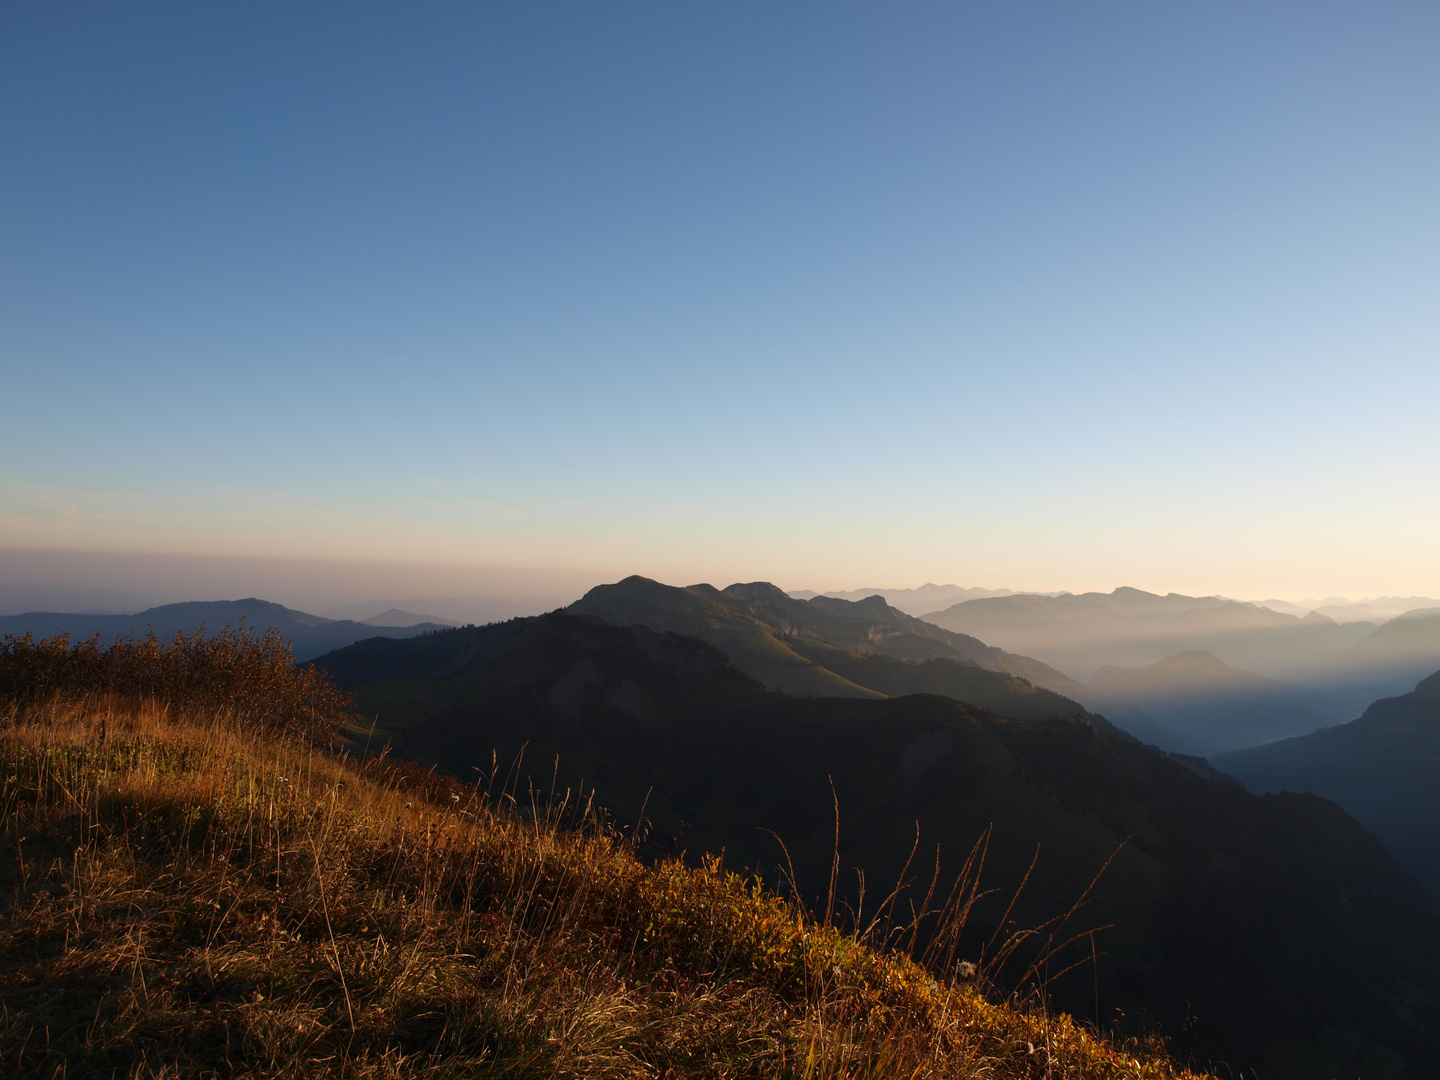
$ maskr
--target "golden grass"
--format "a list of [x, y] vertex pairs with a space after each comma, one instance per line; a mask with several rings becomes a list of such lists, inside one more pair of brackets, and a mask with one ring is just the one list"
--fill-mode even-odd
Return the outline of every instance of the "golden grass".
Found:
[[712, 862], [697, 869], [672, 860], [647, 868], [592, 814], [561, 817], [377, 763], [357, 765], [290, 736], [266, 735], [233, 711], [173, 711], [135, 700], [95, 698], [4, 708], [0, 728], [0, 1075], [57, 1077], [300, 1076], [409, 1077], [834, 1077], [1161, 1078], [1189, 1076], [1161, 1059], [1132, 1057], [1073, 1024], [992, 1004], [969, 985], [942, 986], [910, 960], [874, 951]]
[[239, 626], [208, 634], [204, 626], [160, 638], [153, 630], [143, 637], [123, 635], [102, 646], [100, 635], [72, 644], [66, 632], [36, 641], [31, 634], [5, 636], [0, 642], [0, 700], [32, 703], [57, 697], [103, 694], [148, 698], [191, 709], [227, 708], [244, 712], [249, 722], [275, 731], [304, 732], [322, 736], [331, 733], [354, 703], [331, 683], [327, 675], [311, 665], [296, 666], [290, 642], [274, 627], [259, 634], [241, 620]]

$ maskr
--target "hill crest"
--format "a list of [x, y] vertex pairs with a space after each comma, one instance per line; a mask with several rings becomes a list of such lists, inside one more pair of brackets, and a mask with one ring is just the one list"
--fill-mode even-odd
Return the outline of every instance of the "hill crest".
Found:
[[854, 602], [824, 595], [799, 601], [768, 582], [737, 583], [720, 590], [708, 583], [676, 588], [636, 575], [616, 583], [597, 586], [566, 610], [596, 616], [618, 625], [637, 624], [698, 637], [717, 646], [742, 670], [765, 685], [791, 693], [847, 697], [879, 697], [916, 692], [944, 693], [1009, 715], [1036, 719], [1080, 713], [1097, 703], [1097, 694], [1053, 669], [1028, 658], [1005, 653], [967, 635], [952, 633], [901, 612], [877, 595]]

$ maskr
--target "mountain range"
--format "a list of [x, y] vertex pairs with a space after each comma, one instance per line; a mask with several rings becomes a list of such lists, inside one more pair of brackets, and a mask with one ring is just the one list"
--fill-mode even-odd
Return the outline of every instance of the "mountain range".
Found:
[[1131, 588], [1118, 588], [1110, 593], [1046, 596], [1030, 594], [970, 600], [923, 616], [926, 621], [1042, 660], [1073, 676], [1088, 681], [1099, 667], [1114, 664], [1138, 667], [1184, 651], [1208, 650], [1229, 664], [1277, 678], [1289, 678], [1315, 670], [1353, 644], [1356, 639], [1332, 620], [1313, 612], [1303, 617], [1278, 612], [1257, 605], [1215, 597], [1192, 597], [1174, 593], [1162, 596]]
[[1040, 719], [1089, 711], [1146, 740], [1169, 737], [1137, 709], [1099, 694], [1042, 662], [995, 648], [971, 636], [950, 632], [897, 610], [877, 595], [854, 602], [825, 595], [799, 601], [768, 582], [734, 584], [723, 590], [705, 584], [679, 588], [634, 575], [614, 585], [597, 586], [567, 609], [573, 613], [596, 616], [617, 625], [637, 624], [698, 637], [720, 648], [743, 672], [764, 684], [789, 693], [870, 698], [917, 693], [938, 693], [1020, 719]]
[[[1221, 639], [1230, 651], [1207, 667], [1162, 654], [1148, 672], [1127, 675], [1128, 661], [1107, 663], [1084, 684], [1041, 658], [1000, 648], [986, 639], [915, 618], [876, 595], [852, 600], [824, 594], [800, 600], [768, 584], [676, 588], [637, 578], [593, 590], [571, 607], [621, 624], [638, 621], [697, 636], [722, 648], [748, 675], [789, 692], [846, 696], [893, 696], [919, 692], [936, 692], [1022, 719], [1087, 712], [1167, 751], [1204, 756], [1285, 738], [1348, 720], [1375, 699], [1402, 692], [1440, 664], [1440, 613], [1423, 609], [1390, 621], [1309, 669], [1308, 685], [1285, 687], [1232, 658], [1265, 634], [1316, 639], [1329, 650], [1336, 627], [1318, 615], [1302, 620], [1220, 598], [1161, 597], [1126, 589], [1108, 595], [994, 596], [964, 602], [929, 618], [939, 621], [990, 623], [987, 634], [1011, 633], [1047, 649], [1066, 636], [1098, 656], [1149, 654], [1184, 637]], [[257, 631], [275, 627], [289, 639], [300, 661], [370, 636], [405, 637], [454, 625], [443, 619], [395, 608], [361, 620], [329, 619], [253, 598], [239, 601], [171, 604], [130, 615], [32, 613], [0, 617], [0, 633], [112, 638], [118, 634], [155, 632], [163, 636], [204, 623], [212, 629], [245, 622]], [[927, 585], [919, 590], [891, 590], [920, 599], [943, 592], [986, 592]]]
[[[1277, 1079], [1380, 1075], [1435, 1076], [1440, 1064], [1431, 1034], [1440, 1024], [1440, 922], [1419, 884], [1393, 862], [1378, 840], [1332, 803], [1311, 795], [1254, 796], [1232, 782], [1207, 778], [1085, 717], [1015, 720], [932, 693], [881, 699], [873, 691], [830, 697], [778, 693], [748, 676], [714, 645], [656, 624], [698, 612], [772, 672], [805, 665], [776, 659], [775, 645], [808, 644], [796, 611], [761, 587], [679, 590], [631, 579], [591, 594], [582, 606], [622, 611], [625, 626], [573, 611], [404, 639], [363, 641], [316, 661], [355, 694], [364, 720], [349, 734], [356, 751], [381, 747], [479, 783], [507, 783], [522, 804], [566, 792], [611, 808], [622, 826], [652, 823], [648, 851], [717, 852], [776, 886], [791, 876], [810, 903], [827, 894], [838, 805], [841, 898], [867, 912], [903, 875], [902, 903], [920, 902], [938, 858], [944, 890], [973, 844], [991, 828], [984, 883], [998, 891], [978, 905], [961, 955], [976, 956], [988, 936], [1062, 916], [1114, 853], [1087, 904], [1064, 931], [1079, 937], [1055, 956], [1053, 971], [1083, 963], [1047, 987], [1053, 1005], [1081, 1017], [1162, 1032], [1179, 1051]], [[864, 641], [910, 655], [954, 647], [946, 636], [857, 631], [853, 606], [832, 600], [802, 602], [857, 657], [918, 667], [951, 657], [889, 655], [859, 648]], [[877, 628], [888, 625], [882, 602], [861, 605]], [[1038, 852], [1033, 872], [1011, 911], [1005, 907]], [[776, 635], [774, 621], [789, 612], [791, 633]]]
[[[275, 627], [290, 641], [297, 660], [306, 660], [371, 636], [405, 637], [445, 628], [449, 625], [424, 622], [408, 625], [327, 619], [258, 599], [252, 598], [232, 601], [184, 602], [151, 608], [133, 615], [109, 615], [36, 612], [0, 617], [0, 636], [30, 634], [40, 639], [62, 633], [69, 634], [73, 642], [99, 635], [104, 643], [122, 635], [143, 635], [153, 630], [161, 638], [203, 626], [211, 631], [238, 627], [241, 622], [258, 633]], [[383, 618], [405, 613], [387, 612]]]
[[[1123, 1031], [1160, 1030], [1181, 1051], [1281, 1080], [1373, 1075], [1440, 1076], [1440, 1060], [1421, 1033], [1440, 1024], [1440, 916], [1409, 868], [1434, 890], [1437, 779], [1433, 681], [1391, 702], [1379, 701], [1356, 723], [1232, 755], [1231, 746], [1315, 727], [1334, 698], [1189, 650], [1138, 666], [1104, 665], [1086, 685], [1045, 662], [911, 616], [878, 596], [796, 598], [765, 582], [679, 588], [636, 577], [594, 588], [564, 611], [480, 627], [385, 626], [419, 616], [397, 609], [363, 622], [325, 619], [261, 601], [171, 605], [128, 617], [37, 614], [0, 620], [0, 632], [171, 633], [200, 624], [276, 627], [355, 695], [364, 720], [346, 734], [355, 752], [378, 747], [471, 780], [509, 770], [512, 790], [541, 800], [569, 789], [610, 808], [619, 824], [649, 829], [645, 852], [713, 852], [814, 904], [827, 892], [837, 805], [840, 812], [841, 900], [863, 912], [904, 873], [903, 901], [918, 900], [934, 864], [953, 874], [978, 836], [989, 835], [985, 885], [999, 891], [979, 902], [966, 948], [976, 955], [1020, 882], [1011, 930], [1064, 914], [1112, 853], [1119, 851], [1067, 932], [1081, 935], [1052, 957], [1053, 970], [1083, 964], [1046, 986], [1052, 1005]], [[1387, 624], [1360, 641], [1397, 672], [1428, 657], [1434, 616], [1423, 612]], [[1236, 616], [1222, 601], [1200, 605], [1202, 630]], [[1173, 750], [1210, 754], [1211, 759], [1169, 757], [1124, 734]]]

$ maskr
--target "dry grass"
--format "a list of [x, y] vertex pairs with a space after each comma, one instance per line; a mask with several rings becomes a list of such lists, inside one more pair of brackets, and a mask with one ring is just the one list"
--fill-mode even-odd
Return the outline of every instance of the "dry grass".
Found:
[[291, 736], [266, 735], [233, 711], [171, 711], [135, 699], [94, 698], [5, 707], [0, 731], [0, 1076], [113, 1076], [898, 1077], [1184, 1077], [1163, 1060], [1132, 1058], [1073, 1025], [991, 1004], [968, 985], [940, 986], [914, 962], [875, 952], [719, 866], [642, 865], [595, 815], [543, 813], [446, 782], [416, 779], [378, 762], [359, 767]]
[[260, 635], [241, 620], [239, 626], [208, 634], [204, 625], [162, 639], [152, 631], [143, 638], [123, 635], [102, 646], [100, 635], [72, 644], [65, 632], [37, 642], [31, 634], [5, 636], [0, 642], [0, 700], [34, 704], [54, 697], [105, 694], [151, 699], [193, 709], [225, 708], [243, 713], [250, 724], [279, 732], [302, 732], [323, 737], [332, 732], [354, 703], [312, 665], [296, 665], [289, 641], [274, 627]]

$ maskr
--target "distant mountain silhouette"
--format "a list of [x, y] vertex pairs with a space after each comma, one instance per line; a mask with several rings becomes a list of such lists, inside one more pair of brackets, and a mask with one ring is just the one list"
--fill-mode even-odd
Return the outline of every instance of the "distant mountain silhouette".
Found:
[[1440, 667], [1440, 609], [1421, 609], [1390, 620], [1366, 637], [1356, 642], [1334, 658], [1332, 678], [1368, 683], [1387, 695], [1401, 692], [1427, 673]]
[[1162, 596], [1131, 588], [1118, 588], [1111, 593], [1047, 596], [1029, 594], [969, 601], [922, 616], [926, 621], [1042, 660], [1087, 681], [1101, 667], [1108, 665], [1141, 666], [1181, 652], [1199, 650], [1210, 651], [1229, 664], [1276, 678], [1293, 679], [1322, 669], [1356, 639], [1332, 620], [1313, 612], [1302, 618], [1257, 605], [1214, 597]]
[[1397, 617], [1430, 608], [1440, 610], [1440, 601], [1428, 597], [1413, 596], [1409, 597], [1379, 597], [1368, 601], [1321, 604], [1312, 609], [1344, 625], [1359, 622], [1369, 622], [1377, 626]]
[[1334, 706], [1328, 695], [1231, 667], [1209, 651], [1191, 650], [1136, 669], [1111, 665], [1101, 668], [1088, 684], [1095, 692], [1132, 703], [1204, 756], [1311, 732], [1330, 723]]
[[[1234, 783], [1204, 779], [1176, 762], [1081, 719], [1018, 722], [934, 695], [887, 700], [797, 697], [769, 692], [697, 638], [563, 613], [397, 641], [367, 640], [317, 661], [356, 693], [365, 722], [354, 738], [473, 780], [498, 768], [527, 806], [531, 788], [594, 798], [629, 826], [643, 810], [654, 826], [650, 851], [725, 852], [728, 865], [755, 870], [773, 885], [784, 857], [766, 829], [784, 837], [804, 897], [824, 899], [832, 851], [832, 788], [840, 804], [841, 889], [849, 904], [859, 902], [854, 866], [864, 870], [868, 912], [899, 877], [919, 827], [920, 851], [902, 905], [921, 902], [937, 850], [952, 874], [980, 832], [994, 822], [985, 882], [999, 891], [978, 908], [960, 955], [974, 957], [1038, 848], [1037, 870], [1010, 916], [1024, 927], [1065, 912], [1107, 857], [1129, 837], [1070, 933], [1113, 924], [1097, 938], [1098, 976], [1086, 966], [1051, 984], [1051, 1005], [1082, 1017], [1125, 1015], [1175, 1039], [1175, 1049], [1279, 1079], [1383, 1074], [1408, 1062], [1409, 1077], [1435, 1076], [1440, 1018], [1440, 927], [1419, 885], [1387, 856], [1378, 841], [1331, 803], [1312, 796], [1252, 796]], [[1083, 937], [1056, 964], [1089, 959], [1089, 939]], [[740, 590], [763, 607], [765, 589]], [[621, 596], [650, 588], [631, 582]]]
[[452, 627], [457, 624], [432, 616], [420, 615], [396, 608], [392, 608], [377, 615], [359, 621], [366, 625], [380, 627], [405, 627], [421, 625], [445, 627]]
[[1153, 734], [1137, 711], [1102, 699], [1080, 683], [1032, 659], [1003, 652], [965, 635], [952, 633], [902, 613], [876, 595], [856, 602], [821, 595], [806, 601], [797, 600], [770, 583], [734, 584], [721, 591], [708, 584], [677, 588], [634, 575], [616, 584], [597, 586], [566, 610], [602, 618], [617, 625], [638, 625], [695, 636], [717, 646], [744, 672], [767, 686], [796, 694], [872, 698], [922, 692], [939, 693], [1020, 719], [1041, 719], [1108, 707], [1106, 718], [1143, 738]]
[[884, 589], [876, 588], [819, 593], [811, 590], [794, 591], [787, 594], [796, 599], [808, 600], [821, 595], [852, 601], [864, 600], [877, 594], [893, 607], [909, 615], [916, 616], [971, 599], [1013, 595], [1013, 590], [1005, 589], [968, 588], [955, 585], [937, 585], [928, 583], [920, 587], [908, 589]]
[[162, 638], [203, 625], [210, 632], [239, 627], [242, 618], [246, 626], [260, 633], [273, 626], [290, 640], [297, 660], [305, 660], [363, 639], [377, 636], [406, 637], [445, 627], [424, 623], [407, 626], [377, 626], [346, 620], [331, 620], [254, 598], [233, 601], [185, 602], [156, 607], [131, 615], [94, 615], [36, 612], [0, 617], [0, 635], [30, 633], [40, 638], [68, 632], [74, 642], [99, 634], [103, 642], [112, 640], [118, 635], [143, 635], [152, 630]]
[[1440, 902], [1440, 675], [1440, 671], [1419, 682], [1412, 693], [1375, 702], [1356, 720], [1297, 738], [1211, 758], [1217, 768], [1258, 792], [1313, 792], [1335, 801], [1377, 834]]

